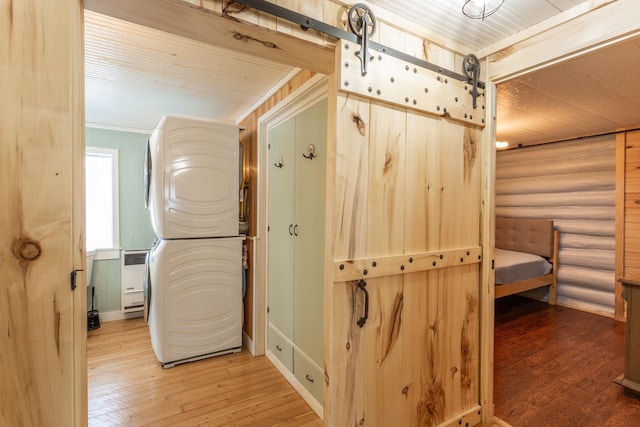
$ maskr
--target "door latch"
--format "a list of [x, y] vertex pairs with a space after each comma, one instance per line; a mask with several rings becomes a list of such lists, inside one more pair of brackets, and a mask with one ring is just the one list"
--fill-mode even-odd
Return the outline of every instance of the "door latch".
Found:
[[72, 292], [74, 290], [75, 290], [77, 286], [76, 282], [77, 278], [77, 273], [83, 271], [85, 271], [81, 269], [75, 269], [77, 270], [73, 270], [70, 274], [70, 284]]

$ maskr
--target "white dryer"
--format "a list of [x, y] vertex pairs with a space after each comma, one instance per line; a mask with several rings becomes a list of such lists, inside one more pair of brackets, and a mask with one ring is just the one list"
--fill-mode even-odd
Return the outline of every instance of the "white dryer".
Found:
[[159, 361], [165, 367], [171, 367], [176, 364], [218, 355], [240, 351], [242, 344], [243, 308], [242, 295], [242, 243], [245, 237], [175, 240], [157, 240], [147, 258], [146, 299], [145, 314], [150, 330], [152, 346]]
[[239, 235], [239, 128], [235, 125], [178, 117], [163, 117], [148, 140], [145, 162], [145, 203], [150, 211], [152, 227], [159, 239], [177, 239], [234, 236]]

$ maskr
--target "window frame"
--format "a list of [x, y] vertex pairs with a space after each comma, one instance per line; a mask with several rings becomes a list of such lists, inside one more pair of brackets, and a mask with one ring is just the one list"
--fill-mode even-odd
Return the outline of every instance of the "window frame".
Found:
[[[120, 226], [119, 191], [119, 150], [114, 148], [94, 147], [87, 146], [85, 149], [85, 167], [86, 169], [86, 159], [90, 156], [99, 156], [110, 157], [111, 161], [111, 175], [112, 181], [111, 185], [112, 191], [112, 235], [113, 247], [105, 248], [100, 247], [91, 249], [96, 251], [96, 260], [105, 259], [116, 259], [120, 258]], [[86, 171], [85, 169], [85, 192], [87, 191]]]

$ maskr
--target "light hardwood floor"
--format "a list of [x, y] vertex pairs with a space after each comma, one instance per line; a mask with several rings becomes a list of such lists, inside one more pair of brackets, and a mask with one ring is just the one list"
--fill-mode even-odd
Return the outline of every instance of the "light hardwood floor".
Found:
[[88, 384], [89, 426], [249, 426], [323, 426], [322, 422], [265, 356], [254, 357], [245, 349], [239, 353], [183, 364], [170, 369], [163, 369], [157, 361], [153, 352], [146, 323], [141, 319], [136, 319], [103, 323], [100, 329], [88, 333]]

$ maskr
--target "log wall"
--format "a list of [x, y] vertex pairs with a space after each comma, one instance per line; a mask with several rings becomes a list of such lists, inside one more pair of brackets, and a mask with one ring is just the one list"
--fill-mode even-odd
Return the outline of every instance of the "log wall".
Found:
[[[615, 209], [616, 151], [615, 136], [605, 136], [497, 152], [496, 167], [496, 216], [554, 219], [555, 227], [560, 231], [558, 281], [558, 302], [569, 306], [614, 316], [615, 297]], [[531, 291], [536, 296], [546, 298], [546, 290]]]

